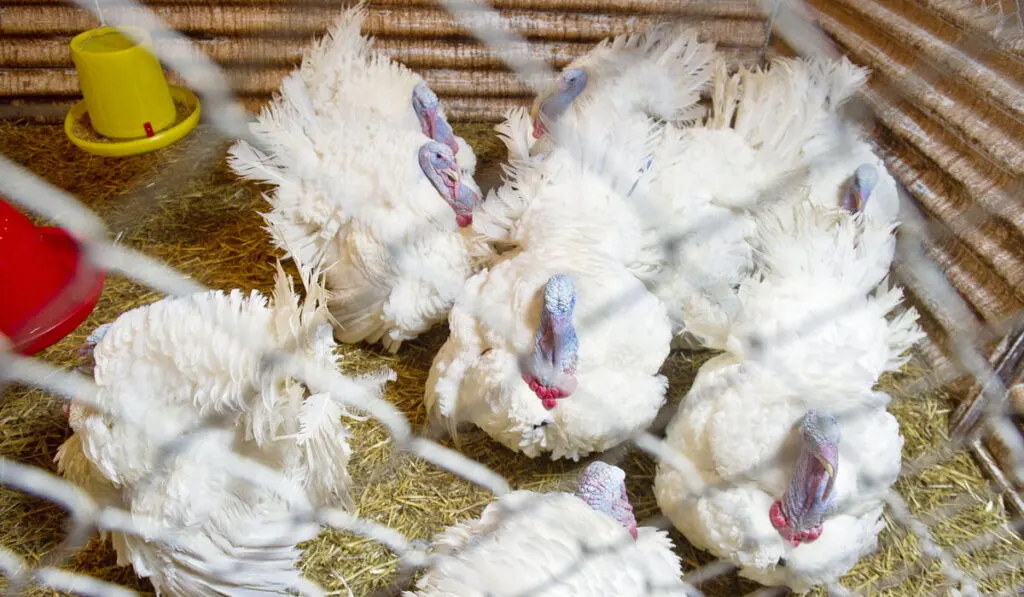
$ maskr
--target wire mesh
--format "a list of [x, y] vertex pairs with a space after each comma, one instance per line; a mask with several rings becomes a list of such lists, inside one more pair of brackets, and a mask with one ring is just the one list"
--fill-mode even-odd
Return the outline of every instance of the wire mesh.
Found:
[[[96, 501], [80, 488], [47, 471], [5, 458], [0, 461], [0, 484], [52, 501], [70, 513], [71, 523], [66, 541], [35, 566], [10, 549], [0, 549], [0, 561], [12, 595], [33, 583], [80, 595], [133, 595], [125, 588], [62, 568], [98, 530], [115, 531], [173, 545], [184, 552], [209, 559], [213, 574], [232, 574], [232, 563], [180, 543], [156, 522]], [[206, 288], [150, 256], [110, 240], [107, 224], [78, 200], [0, 156], [0, 193], [21, 207], [67, 228], [86, 248], [85, 258], [101, 269], [121, 274], [166, 295], [185, 296]], [[350, 408], [368, 415], [386, 426], [395, 452], [405, 452], [461, 477], [498, 497], [510, 492], [509, 482], [498, 472], [429, 438], [417, 436], [406, 416], [392, 404], [373, 395], [336, 371], [303, 358], [295, 344], [262, 355], [262, 374], [288, 375]], [[1019, 558], [967, 573], [958, 560], [1006, 538], [1001, 530], [969, 538], [958, 544], [941, 548], [932, 535], [932, 527], [987, 500], [999, 500], [995, 492], [985, 496], [966, 495], [925, 515], [916, 515], [896, 490], [888, 490], [884, 498], [894, 534], [915, 539], [925, 559], [904, 564], [896, 574], [857, 586], [829, 585], [827, 592], [834, 595], [872, 594], [897, 585], [925, 567], [938, 564], [947, 582], [935, 594], [978, 595], [985, 578], [1013, 571], [1024, 563]], [[129, 0], [74, 0], [107, 23], [138, 25], [174, 42], [174, 52], [159, 51], [162, 60], [200, 94], [209, 120], [225, 139], [244, 139], [259, 149], [261, 141], [251, 135], [244, 112], [230, 92], [225, 75], [186, 36], [171, 29], [150, 9]], [[294, 480], [229, 450], [219, 456], [227, 471], [248, 483], [272, 487], [293, 505], [292, 526], [318, 525], [360, 535], [382, 545], [401, 559], [395, 585], [385, 591], [396, 595], [411, 575], [443, 558], [394, 528], [336, 508], [314, 508]], [[979, 336], [999, 330], [974, 329], [951, 337], [957, 363], [988, 395], [978, 432], [998, 437], [1009, 452], [1011, 481], [1024, 485], [1024, 443], [1011, 418], [1004, 385], [974, 343]], [[973, 321], [970, 310], [938, 266], [921, 248], [932, 240], [932, 232], [911, 198], [901, 191], [901, 236], [895, 270], [908, 285], [922, 287], [958, 321]], [[473, 35], [496, 50], [503, 63], [536, 92], [556, 73], [543, 62], [522, 56], [526, 43], [497, 11], [476, 0], [441, 0], [441, 4]], [[8, 352], [0, 353], [0, 376], [6, 382], [37, 386], [64, 398], [89, 403], [96, 385], [86, 376]], [[813, 22], [801, 3], [763, 0], [762, 7], [769, 22], [764, 51], [775, 34], [804, 56], [839, 56], [839, 51]], [[638, 433], [630, 440], [636, 448], [691, 479], [693, 486], [705, 486], [691, 466], [652, 430]], [[841, 302], [825, 312], [809, 314], [796, 330], [784, 330], [751, 349], [751, 359], [764, 358], [772, 350], [847, 311], [850, 305]], [[912, 479], [931, 466], [959, 456], [978, 433], [951, 441], [940, 449], [903, 464], [901, 479]], [[700, 586], [736, 571], [730, 562], [716, 561], [685, 571], [687, 593], [701, 596]], [[201, 426], [159, 448], [166, 455], [179, 453], [220, 423], [212, 416]], [[985, 9], [998, 12], [1001, 23], [1020, 22], [1020, 7], [1006, 1], [981, 3]], [[561, 147], [586, 161], [586, 147], [572, 144], [572, 133], [557, 125], [552, 131]], [[303, 579], [291, 588], [302, 594], [331, 595], [313, 581]], [[583, 544], [579, 550], [584, 558], [615, 551], [621, 546]], [[797, 182], [780, 179], [779, 187], [762, 191], [759, 201], [781, 196]], [[681, 236], [688, 239], [694, 230], [713, 235], [722, 222], [696, 222]], [[251, 346], [267, 346], [244, 327], [226, 329]], [[598, 313], [605, 317], [636, 297], [616, 298]], [[778, 368], [778, 374], [796, 387], [803, 383], [799, 372]], [[503, 508], [502, 517], [527, 515], [531, 501], [520, 508]], [[108, 412], [131, 425], [143, 425], [127, 412]], [[552, 584], [541, 583], [525, 594], [540, 594]], [[662, 238], [667, 247], [677, 247], [683, 238]], [[672, 526], [666, 519], [640, 522], [654, 526]], [[579, 571], [572, 568], [555, 575], [555, 582]], [[172, 169], [164, 174], [171, 180], [181, 175]], [[964, 217], [963, 228], [980, 225]], [[612, 172], [610, 178], [626, 178], [628, 174]], [[659, 587], [648, 586], [648, 593], [659, 594]], [[861, 108], [871, 118], [870, 102]], [[763, 589], [752, 594], [770, 594], [774, 589]], [[839, 418], [859, 416], [850, 411]], [[815, 159], [828, 161], [826, 152]]]

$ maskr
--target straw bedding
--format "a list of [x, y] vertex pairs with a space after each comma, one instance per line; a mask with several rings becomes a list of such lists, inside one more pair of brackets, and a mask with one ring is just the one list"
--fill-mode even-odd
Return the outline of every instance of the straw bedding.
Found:
[[[222, 160], [227, 146], [203, 126], [175, 146], [154, 154], [119, 160], [88, 156], [72, 146], [57, 126], [0, 123], [0, 145], [7, 155], [84, 201], [104, 218], [120, 241], [158, 258], [209, 287], [271, 290], [275, 257], [256, 211], [264, 207], [258, 188], [238, 183]], [[1024, 542], [1009, 530], [1005, 509], [969, 456], [961, 451], [899, 482], [897, 488], [914, 513], [923, 517], [939, 546], [952, 546], [989, 533], [996, 534], [973, 551], [957, 556], [957, 563], [970, 573], [1003, 563], [1002, 569], [979, 584], [984, 593], [1015, 593], [1024, 583]], [[360, 515], [397, 528], [411, 538], [427, 539], [450, 523], [479, 514], [490, 495], [448, 473], [403, 454], [393, 454], [387, 433], [377, 424], [353, 423], [355, 455], [351, 466]], [[308, 575], [336, 594], [363, 597], [391, 586], [396, 560], [386, 549], [346, 533], [327, 531], [308, 545], [303, 564]], [[55, 399], [36, 389], [14, 386], [3, 389], [0, 401], [0, 456], [54, 471], [53, 454], [70, 432]], [[938, 562], [922, 558], [918, 540], [890, 522], [877, 553], [861, 562], [843, 583], [873, 595], [910, 595], [947, 594]], [[906, 439], [904, 463], [931, 456], [945, 443], [948, 418], [956, 397], [947, 389], [929, 387], [929, 373], [914, 361], [900, 374], [882, 380], [895, 399], [892, 407]], [[61, 543], [67, 519], [59, 506], [0, 487], [0, 543], [37, 563]], [[447, 334], [443, 327], [406, 346], [395, 358], [364, 346], [342, 348], [351, 371], [376, 369], [383, 363], [398, 371], [399, 381], [389, 385], [388, 396], [418, 427], [424, 420], [421, 398], [431, 359]], [[566, 488], [583, 464], [553, 463], [512, 454], [483, 437], [468, 436], [463, 451], [506, 476], [513, 487], [542, 490]], [[154, 301], [159, 295], [126, 279], [109, 278], [95, 313], [76, 332], [38, 356], [58, 365], [72, 366], [76, 349], [90, 330], [131, 308]], [[117, 568], [112, 549], [95, 538], [69, 560], [68, 566], [152, 595], [152, 589], [127, 569]], [[659, 515], [652, 489], [655, 464], [633, 448], [622, 455], [631, 497], [640, 519]], [[498, 182], [497, 167], [505, 152], [488, 125], [465, 125], [455, 127], [477, 150], [480, 160], [478, 179], [484, 189]], [[684, 393], [707, 353], [674, 352], [665, 365], [674, 402]], [[727, 576], [700, 586], [708, 595], [741, 595], [757, 587]], [[688, 572], [710, 559], [674, 534]], [[953, 517], [940, 513], [943, 506], [968, 507]], [[32, 595], [51, 595], [55, 592], [32, 588]], [[919, 563], [921, 568], [904, 569], [904, 564]]]

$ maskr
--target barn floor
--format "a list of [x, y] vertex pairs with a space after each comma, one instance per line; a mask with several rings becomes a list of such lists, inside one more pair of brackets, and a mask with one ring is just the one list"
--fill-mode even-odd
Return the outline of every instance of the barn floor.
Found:
[[[119, 160], [89, 156], [70, 145], [59, 126], [0, 123], [0, 144], [5, 154], [85, 202], [104, 218], [121, 242], [154, 256], [209, 287], [272, 290], [275, 258], [256, 212], [265, 208], [257, 187], [237, 182], [222, 160], [227, 146], [203, 126], [177, 145], [154, 154]], [[478, 515], [490, 496], [465, 481], [402, 454], [392, 460], [386, 431], [369, 421], [356, 424], [352, 467], [360, 515], [395, 527], [410, 537], [426, 539], [451, 523]], [[983, 474], [963, 452], [897, 484], [913, 512], [924, 516], [940, 546], [955, 545], [990, 532], [996, 539], [956, 559], [970, 573], [1004, 562], [997, 574], [980, 582], [984, 593], [1015, 593], [1024, 583], [1024, 542], [1006, 530], [1007, 517], [1000, 500], [989, 493]], [[5, 388], [0, 399], [0, 456], [54, 471], [53, 456], [70, 431], [56, 400], [35, 389], [13, 386]], [[308, 546], [304, 562], [306, 573], [335, 594], [362, 597], [389, 586], [396, 560], [382, 546], [339, 532], [325, 532]], [[942, 571], [935, 560], [920, 560], [923, 569], [903, 567], [919, 560], [918, 540], [889, 523], [878, 552], [862, 561], [843, 583], [873, 595], [944, 595]], [[933, 453], [943, 442], [954, 397], [943, 389], [913, 390], [928, 374], [913, 362], [903, 374], [883, 380], [895, 398], [892, 408], [904, 428], [906, 462]], [[56, 548], [64, 537], [65, 513], [57, 505], [0, 487], [0, 544], [35, 562]], [[396, 358], [364, 346], [343, 348], [352, 370], [371, 370], [385, 364], [398, 371], [399, 381], [389, 385], [388, 396], [418, 427], [424, 420], [421, 397], [429, 366], [447, 331], [440, 329], [406, 346]], [[547, 489], [565, 486], [583, 465], [532, 461], [477, 438], [467, 442], [463, 451], [508, 477], [514, 488]], [[154, 301], [159, 295], [124, 278], [110, 278], [95, 313], [75, 333], [38, 356], [58, 365], [72, 366], [76, 349], [90, 330], [130, 308]], [[116, 567], [112, 548], [95, 538], [66, 564], [72, 568], [152, 595], [152, 588], [128, 570]], [[651, 487], [655, 468], [651, 459], [632, 449], [623, 459], [632, 500], [640, 519], [658, 515]], [[497, 181], [497, 163], [505, 152], [488, 125], [456, 126], [477, 150], [480, 160], [478, 180], [485, 189]], [[676, 352], [665, 365], [673, 397], [682, 396], [707, 355]], [[725, 577], [701, 586], [708, 595], [741, 595], [758, 587]], [[710, 559], [674, 534], [688, 572]], [[957, 516], [936, 515], [937, 509], [952, 504], [969, 506]], [[34, 588], [34, 596], [56, 593]]]

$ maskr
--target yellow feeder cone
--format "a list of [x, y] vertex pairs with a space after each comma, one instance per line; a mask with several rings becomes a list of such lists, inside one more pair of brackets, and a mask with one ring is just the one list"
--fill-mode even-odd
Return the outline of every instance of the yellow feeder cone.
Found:
[[132, 31], [145, 42], [140, 44], [114, 27], [104, 27], [79, 34], [71, 41], [71, 52], [93, 128], [101, 135], [117, 139], [129, 139], [152, 135], [174, 124], [176, 113], [167, 82], [160, 64], [149, 48], [151, 41], [147, 33], [139, 28]]
[[[133, 155], [165, 147], [182, 137], [195, 127], [199, 119], [199, 101], [191, 91], [175, 86], [169, 86], [160, 63], [151, 51], [152, 41], [145, 29], [101, 27], [78, 34], [70, 43], [71, 55], [76, 68], [84, 100], [72, 107], [65, 120], [65, 132], [74, 144], [91, 153], [109, 156]], [[104, 142], [81, 138], [77, 125], [87, 112], [93, 131], [107, 138]], [[191, 107], [191, 112], [182, 122], [178, 122], [175, 100]]]

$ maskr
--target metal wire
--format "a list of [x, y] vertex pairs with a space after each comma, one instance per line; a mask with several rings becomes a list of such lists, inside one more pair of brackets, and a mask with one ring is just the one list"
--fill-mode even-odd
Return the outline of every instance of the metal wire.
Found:
[[[117, 531], [193, 551], [194, 546], [175, 544], [175, 538], [153, 522], [119, 509], [100, 506], [79, 487], [41, 469], [0, 458], [0, 483], [57, 503], [71, 514], [71, 531], [62, 549], [41, 565], [31, 568], [15, 553], [0, 548], [0, 564], [13, 594], [33, 583], [80, 594], [112, 596], [134, 594], [124, 588], [59, 568], [95, 530]], [[87, 258], [97, 267], [122, 274], [162, 293], [184, 296], [206, 288], [149, 256], [111, 241], [105, 223], [81, 202], [0, 156], [0, 192], [22, 207], [66, 227], [86, 248]], [[511, 491], [507, 481], [497, 472], [432, 440], [416, 436], [404, 415], [391, 404], [370, 394], [344, 375], [301, 357], [296, 343], [265, 351], [260, 365], [267, 374], [294, 376], [315, 392], [325, 392], [344, 405], [366, 413], [387, 427], [396, 450], [405, 450], [499, 496]], [[157, 37], [175, 41], [173, 53], [155, 48], [161, 59], [201, 95], [209, 121], [226, 138], [243, 139], [262, 151], [260, 140], [251, 134], [245, 114], [232, 95], [223, 72], [184, 36], [164, 24], [153, 11], [132, 0], [74, 0], [110, 25], [139, 25]], [[219, 455], [228, 473], [252, 484], [272, 487], [293, 505], [295, 525], [317, 524], [362, 535], [400, 556], [403, 572], [431, 566], [439, 557], [395, 529], [334, 508], [314, 508], [293, 480], [257, 462], [226, 451]], [[957, 556], [979, 550], [999, 540], [998, 532], [989, 533], [948, 549], [938, 546], [928, 526], [974, 505], [971, 496], [925, 516], [915, 516], [899, 494], [891, 490], [884, 496], [891, 520], [919, 541], [923, 555], [939, 564], [949, 587], [964, 595], [979, 595], [978, 582], [1011, 570], [1022, 562], [1004, 562], [971, 576], [956, 565]], [[472, 34], [497, 51], [499, 58], [533, 90], [539, 92], [556, 73], [543, 62], [531, 60], [516, 49], [525, 45], [499, 13], [478, 0], [441, 0], [442, 4]], [[930, 233], [907, 195], [900, 198], [903, 241], [899, 246], [900, 272], [930, 290], [943, 307], [969, 321], [968, 308], [934, 262], [919, 249]], [[41, 361], [0, 351], [0, 381], [27, 383], [96, 408], [94, 383], [81, 375], [56, 368]], [[803, 3], [761, 0], [770, 24], [765, 49], [774, 31], [803, 56], [839, 57], [839, 52], [809, 17]], [[952, 338], [957, 360], [988, 394], [988, 404], [999, 405], [1006, 389], [968, 336]], [[999, 437], [1008, 448], [1017, 482], [1024, 484], [1024, 443], [1005, 411], [993, 405], [981, 417], [986, 431]], [[675, 469], [704, 491], [712, 491], [692, 465], [652, 432], [637, 433], [630, 442], [661, 463]], [[809, 314], [795, 330], [780, 330], [775, 338], [761, 340], [776, 349], [849, 310], [847, 302], [825, 311]], [[687, 594], [702, 595], [698, 587], [715, 578], [735, 573], [735, 566], [722, 560], [685, 572]], [[162, 458], [182, 452], [218, 425], [214, 418], [160, 447]], [[900, 476], [907, 478], [954, 455], [967, 439], [904, 466]], [[586, 160], [586, 148], [572, 142], [579, 137], [559, 125], [551, 131], [559, 147]], [[663, 245], [673, 247], [695, 230], [711, 235], [730, 222], [696, 222], [678, 238], [661, 238]], [[772, 201], [800, 183], [796, 176], [761, 192], [758, 202]], [[630, 295], [616, 298], [580, 326], [592, 325], [637, 297]], [[621, 546], [580, 544], [583, 558], [616, 551]], [[827, 588], [831, 595], [873, 594], [874, 585], [855, 591], [837, 584]], [[268, 345], [242, 328], [227, 328], [252, 347]], [[325, 589], [308, 580], [293, 588], [301, 594], [324, 595]], [[210, 560], [212, 573], [230, 571], [231, 563], [218, 562], [214, 554], [196, 553]], [[781, 368], [778, 373], [801, 391], [799, 373]], [[529, 500], [521, 508], [503, 508], [505, 518], [529, 513]], [[909, 576], [925, 564], [913, 561], [896, 575]], [[621, 180], [631, 165], [623, 163], [609, 177]], [[128, 425], [142, 424], [123, 412], [106, 412], [110, 417], [125, 417]], [[578, 564], [556, 575], [563, 580], [581, 569]], [[756, 470], [756, 466], [722, 482], [722, 487]], [[544, 581], [523, 595], [541, 594], [549, 583]], [[808, 164], [827, 162], [829, 153], [809, 158]], [[967, 228], [980, 225], [980, 216], [959, 223]], [[773, 595], [777, 589], [764, 589], [755, 595]], [[839, 418], [859, 416], [855, 410]], [[660, 587], [649, 586], [651, 595]], [[728, 375], [720, 383], [732, 383]]]

